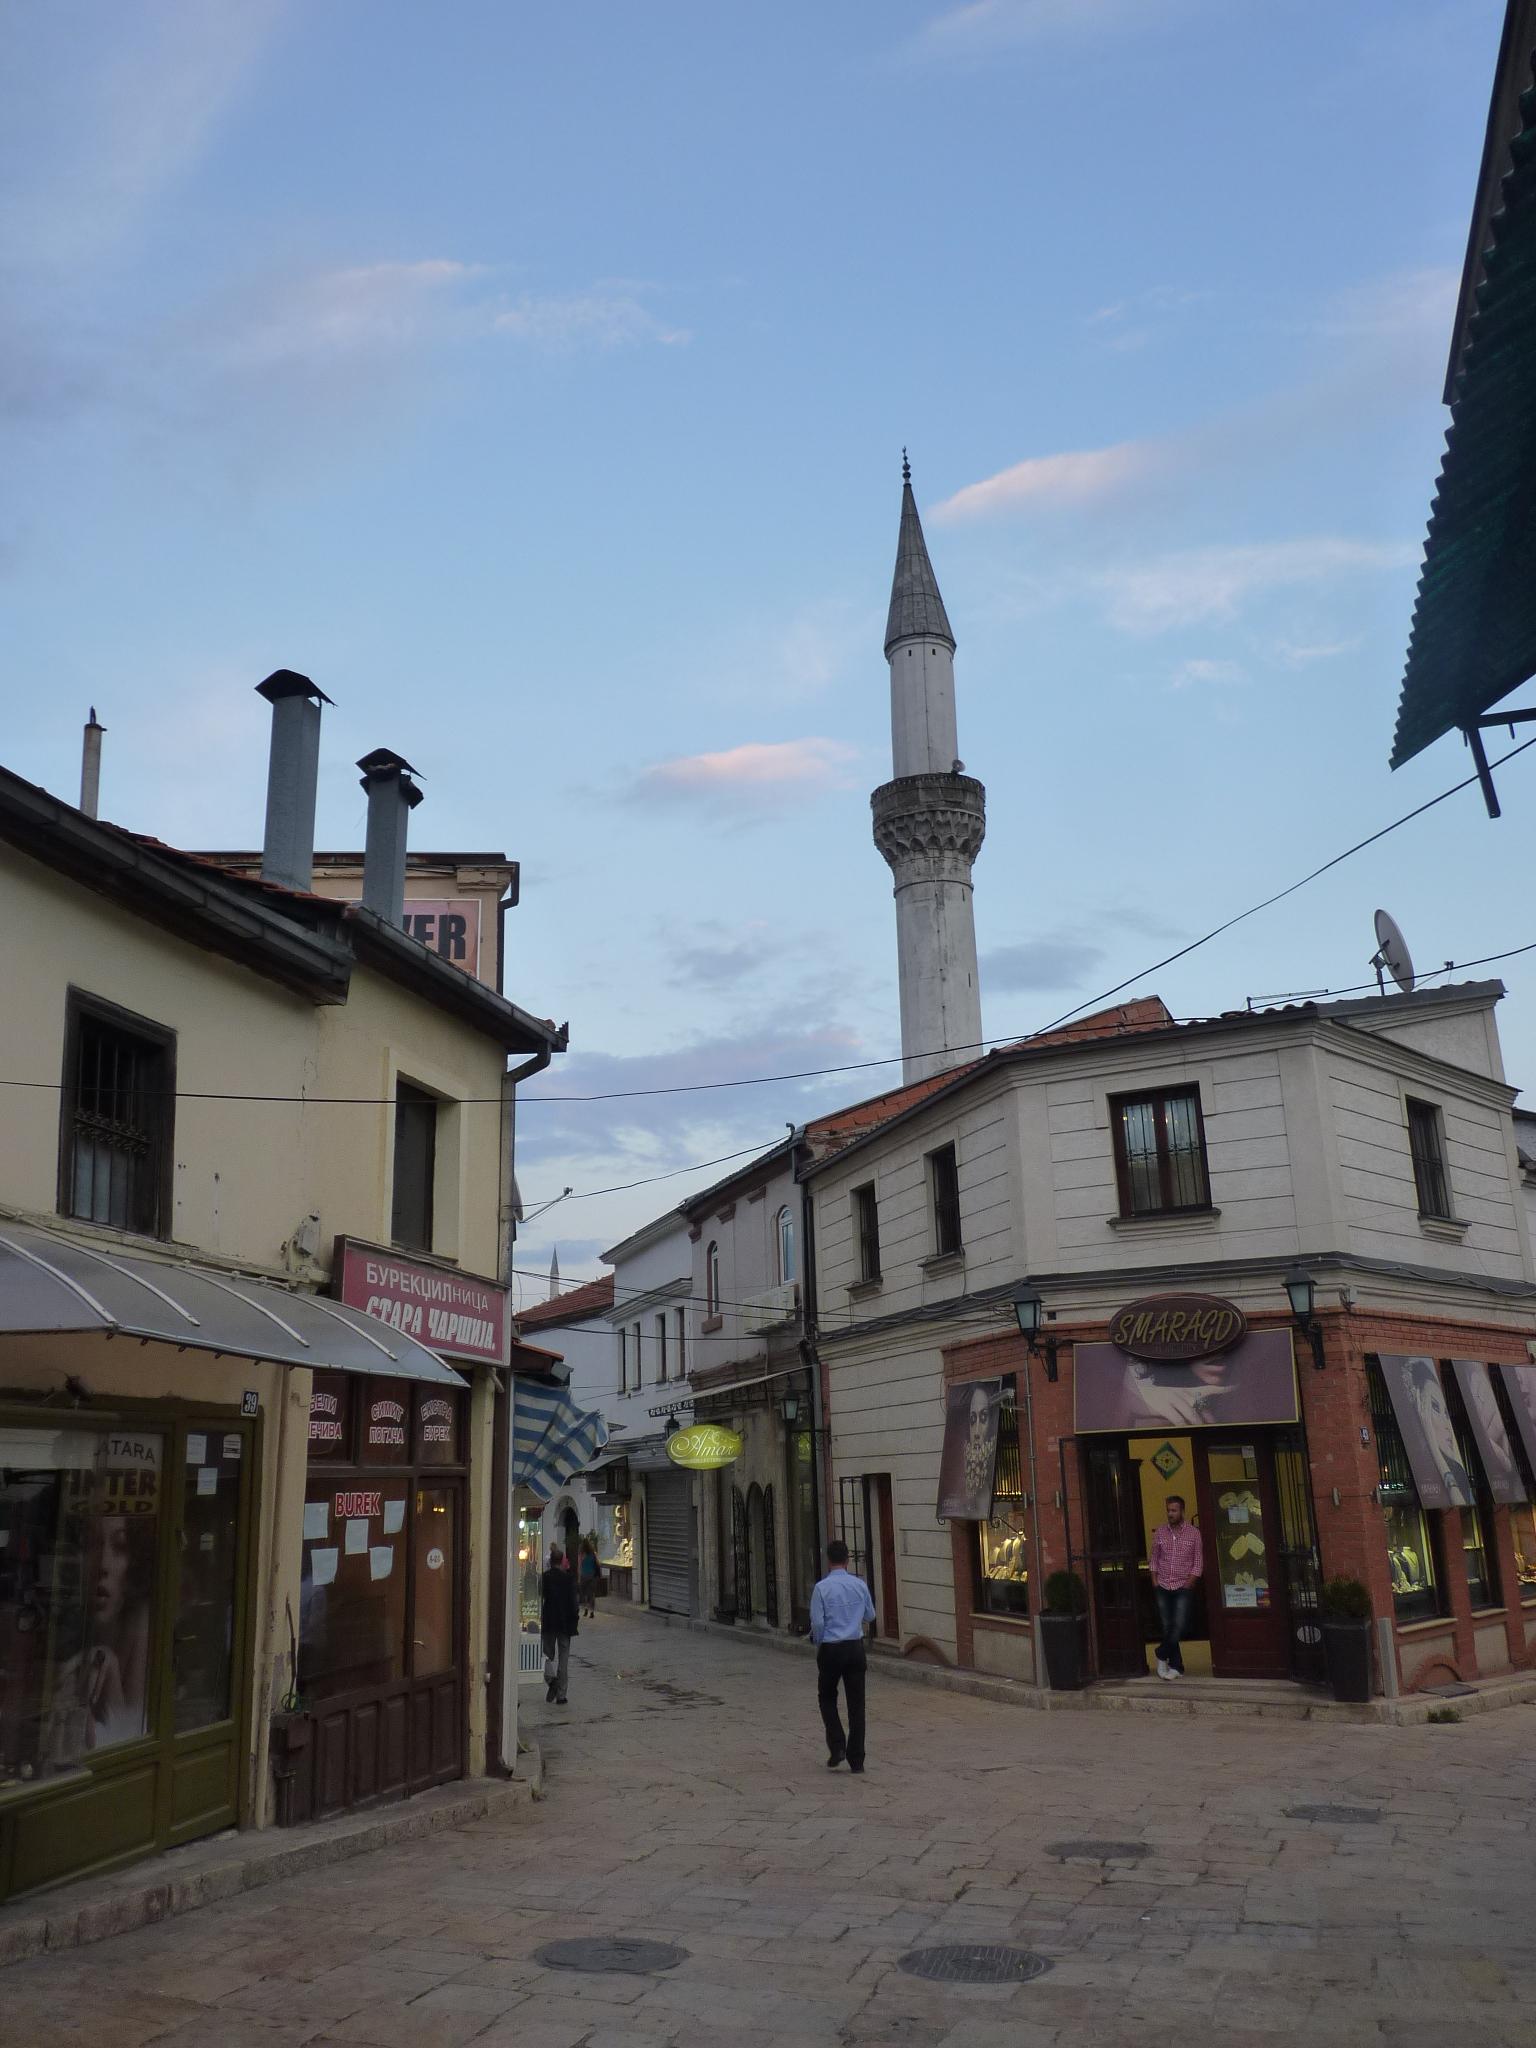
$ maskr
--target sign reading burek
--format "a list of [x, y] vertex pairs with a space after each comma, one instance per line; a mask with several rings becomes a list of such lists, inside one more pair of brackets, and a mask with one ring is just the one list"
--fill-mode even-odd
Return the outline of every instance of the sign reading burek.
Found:
[[693, 1470], [717, 1470], [736, 1462], [742, 1454], [743, 1442], [739, 1434], [719, 1425], [700, 1423], [674, 1433], [666, 1442], [667, 1454], [674, 1464]]
[[1117, 1311], [1109, 1323], [1109, 1340], [1124, 1353], [1153, 1362], [1176, 1362], [1217, 1355], [1233, 1348], [1247, 1335], [1246, 1317], [1234, 1303], [1213, 1296], [1175, 1294], [1143, 1298]]

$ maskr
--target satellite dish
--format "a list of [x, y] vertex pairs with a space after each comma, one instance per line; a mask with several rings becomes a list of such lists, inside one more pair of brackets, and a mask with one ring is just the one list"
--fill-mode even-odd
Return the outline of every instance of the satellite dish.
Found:
[[1376, 971], [1379, 987], [1384, 995], [1383, 971], [1389, 973], [1401, 992], [1411, 993], [1416, 982], [1411, 956], [1400, 928], [1388, 912], [1379, 908], [1375, 914], [1375, 927], [1378, 949], [1370, 964]]

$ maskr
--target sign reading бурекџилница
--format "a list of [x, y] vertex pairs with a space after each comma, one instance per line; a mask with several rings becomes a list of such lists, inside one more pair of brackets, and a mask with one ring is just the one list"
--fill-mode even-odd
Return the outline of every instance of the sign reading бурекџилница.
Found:
[[336, 1298], [374, 1317], [438, 1352], [499, 1365], [508, 1363], [510, 1323], [507, 1289], [493, 1281], [341, 1238], [338, 1242], [332, 1284]]

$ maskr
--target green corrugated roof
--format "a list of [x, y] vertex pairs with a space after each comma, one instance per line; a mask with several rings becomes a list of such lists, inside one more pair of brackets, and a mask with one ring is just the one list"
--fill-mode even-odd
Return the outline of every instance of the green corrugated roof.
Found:
[[1536, 86], [1521, 97], [1522, 131], [1511, 145], [1512, 168], [1504, 178], [1457, 386], [1429, 525], [1390, 765], [1398, 767], [1449, 731], [1466, 728], [1536, 672]]

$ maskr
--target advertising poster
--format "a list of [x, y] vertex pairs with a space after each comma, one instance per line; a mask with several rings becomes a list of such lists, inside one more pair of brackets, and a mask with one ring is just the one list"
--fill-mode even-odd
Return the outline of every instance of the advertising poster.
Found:
[[1490, 1368], [1480, 1360], [1458, 1358], [1451, 1361], [1494, 1502], [1506, 1505], [1522, 1502], [1526, 1497], [1526, 1489], [1498, 1402]]
[[1002, 1393], [1000, 1379], [952, 1385], [947, 1391], [945, 1433], [941, 1463], [937, 1515], [940, 1520], [990, 1521], [993, 1513], [996, 1463]]
[[1504, 1365], [1493, 1369], [1500, 1373], [1530, 1465], [1536, 1469], [1536, 1362], [1529, 1365]]
[[1128, 1433], [1209, 1427], [1248, 1427], [1296, 1422], [1299, 1410], [1290, 1330], [1250, 1332], [1233, 1348], [1221, 1354], [1177, 1363], [1154, 1362], [1134, 1357], [1111, 1343], [1077, 1344], [1074, 1351], [1075, 1426], [1079, 1432]]
[[1473, 1483], [1463, 1459], [1435, 1358], [1425, 1356], [1383, 1355], [1378, 1359], [1423, 1508], [1430, 1509], [1473, 1506], [1475, 1502]]

